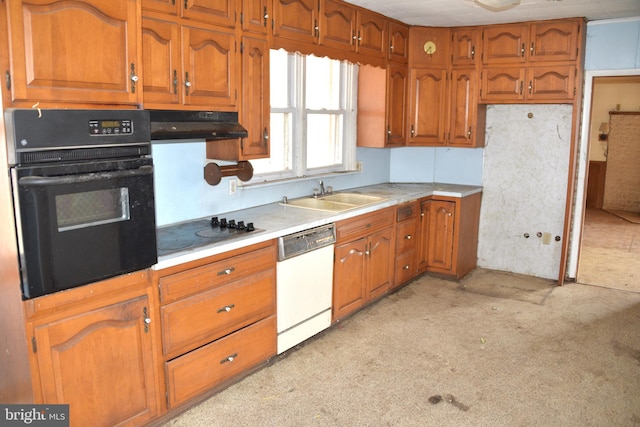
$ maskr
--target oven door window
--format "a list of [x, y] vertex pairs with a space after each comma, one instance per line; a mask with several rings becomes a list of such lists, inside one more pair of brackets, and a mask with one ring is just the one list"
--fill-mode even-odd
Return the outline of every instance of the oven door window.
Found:
[[57, 195], [55, 199], [57, 222], [57, 228], [59, 232], [110, 223], [129, 220], [130, 218], [129, 199], [129, 192], [127, 187], [106, 189], [75, 193]]

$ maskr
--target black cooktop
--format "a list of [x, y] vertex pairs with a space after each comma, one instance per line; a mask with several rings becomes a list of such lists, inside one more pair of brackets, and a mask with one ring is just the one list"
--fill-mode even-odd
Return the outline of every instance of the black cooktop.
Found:
[[198, 220], [162, 227], [157, 230], [157, 234], [158, 256], [174, 253], [233, 239], [243, 237], [250, 233], [254, 233], [262, 231], [253, 227], [253, 223], [244, 224], [242, 221], [228, 220], [221, 218], [214, 217], [209, 220]]

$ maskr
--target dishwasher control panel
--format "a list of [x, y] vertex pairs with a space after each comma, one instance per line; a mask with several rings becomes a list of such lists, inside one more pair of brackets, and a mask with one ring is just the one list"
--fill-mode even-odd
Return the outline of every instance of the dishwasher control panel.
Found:
[[297, 256], [316, 249], [333, 244], [336, 240], [335, 225], [332, 223], [283, 236], [278, 239], [278, 261], [280, 261]]

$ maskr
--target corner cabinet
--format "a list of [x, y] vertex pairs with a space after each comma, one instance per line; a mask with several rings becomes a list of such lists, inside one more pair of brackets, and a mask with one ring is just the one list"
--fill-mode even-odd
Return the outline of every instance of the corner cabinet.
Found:
[[31, 343], [35, 404], [69, 404], [72, 425], [112, 426], [117, 425], [140, 425], [160, 414], [158, 373], [155, 352], [158, 320], [152, 308], [152, 296], [146, 292], [149, 284], [146, 272], [140, 272], [24, 302], [30, 317], [27, 323], [27, 333]]
[[418, 246], [418, 272], [429, 272], [456, 278], [462, 278], [476, 267], [480, 209], [481, 193], [477, 193], [462, 198], [439, 196], [432, 196], [421, 201], [420, 226], [420, 234]]
[[394, 264], [394, 211], [391, 207], [383, 210], [336, 222], [336, 231], [337, 239], [335, 248], [333, 302], [333, 310], [332, 317], [333, 321], [343, 318], [359, 309], [365, 304], [385, 294], [390, 288], [393, 282]]
[[139, 48], [139, 0], [116, 0], [108, 1], [94, 0], [54, 2], [50, 0], [13, 0], [7, 3], [10, 58], [11, 102], [61, 102], [101, 104], [138, 104], [141, 100], [142, 57]]

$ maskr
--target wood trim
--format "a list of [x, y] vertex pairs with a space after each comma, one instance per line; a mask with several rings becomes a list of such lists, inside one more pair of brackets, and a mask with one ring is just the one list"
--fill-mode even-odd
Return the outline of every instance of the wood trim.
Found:
[[586, 203], [586, 207], [589, 208], [602, 209], [603, 205], [605, 185], [606, 161], [590, 161], [589, 164], [587, 178]]

